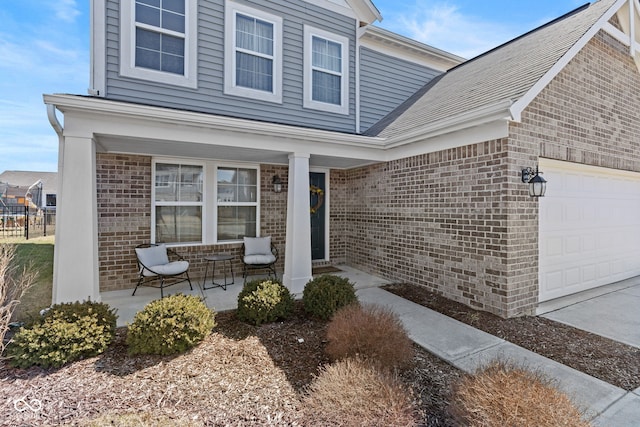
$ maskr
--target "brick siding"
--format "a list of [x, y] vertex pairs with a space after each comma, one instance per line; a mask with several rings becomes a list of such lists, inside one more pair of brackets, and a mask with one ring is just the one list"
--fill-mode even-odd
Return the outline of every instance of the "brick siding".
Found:
[[521, 168], [535, 166], [539, 157], [640, 172], [640, 123], [635, 119], [640, 108], [640, 75], [626, 48], [604, 33], [599, 33], [540, 94], [523, 113], [522, 122], [510, 124], [510, 138], [457, 148], [354, 170], [348, 172], [348, 230], [347, 259], [350, 264], [395, 281], [416, 283], [456, 301], [506, 317], [534, 313], [538, 299], [538, 202], [528, 196], [526, 186], [520, 182]]

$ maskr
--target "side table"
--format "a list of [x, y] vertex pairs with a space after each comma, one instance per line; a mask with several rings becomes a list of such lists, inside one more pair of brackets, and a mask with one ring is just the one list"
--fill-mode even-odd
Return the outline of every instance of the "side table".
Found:
[[[205, 274], [203, 281], [203, 288], [205, 290], [214, 288], [219, 287], [226, 291], [226, 286], [234, 284], [235, 281], [232, 263], [234, 257], [230, 254], [223, 253], [203, 257], [206, 263]], [[221, 261], [223, 263], [224, 283], [217, 283], [214, 281], [215, 275], [215, 266], [217, 261]], [[208, 288], [206, 284], [209, 266], [210, 263], [212, 263], [212, 271], [211, 284]], [[226, 262], [228, 262], [229, 268], [231, 272], [231, 281], [229, 284], [227, 281], [227, 267]]]

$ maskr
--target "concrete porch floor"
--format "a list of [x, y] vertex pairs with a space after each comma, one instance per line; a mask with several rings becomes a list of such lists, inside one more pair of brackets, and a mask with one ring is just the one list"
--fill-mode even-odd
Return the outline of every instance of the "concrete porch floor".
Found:
[[[188, 283], [180, 283], [164, 289], [165, 295], [180, 293], [191, 295], [204, 296], [204, 300], [208, 307], [218, 312], [230, 310], [237, 308], [237, 298], [243, 286], [242, 274], [235, 276], [235, 284], [227, 286], [226, 291], [219, 287], [202, 290], [202, 278], [192, 279], [193, 290], [189, 289]], [[139, 287], [135, 296], [131, 296], [133, 289], [128, 289], [101, 293], [101, 300], [117, 310], [117, 326], [123, 326], [132, 322], [135, 314], [151, 301], [160, 298], [160, 290], [152, 287]], [[339, 272], [331, 273], [348, 279], [355, 284], [355, 289], [361, 289], [380, 286], [390, 283], [386, 280], [363, 272], [354, 268], [344, 265], [337, 265]], [[247, 281], [267, 276], [249, 276]], [[220, 282], [222, 278], [216, 278], [216, 283]]]

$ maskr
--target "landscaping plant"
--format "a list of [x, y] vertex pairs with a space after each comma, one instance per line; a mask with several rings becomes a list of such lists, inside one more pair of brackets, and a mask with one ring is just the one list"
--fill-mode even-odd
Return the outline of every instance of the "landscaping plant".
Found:
[[263, 324], [290, 317], [294, 309], [294, 300], [288, 289], [279, 282], [269, 280], [265, 281], [261, 280], [255, 280], [246, 283], [243, 288], [238, 297], [238, 302], [237, 315], [239, 319], [252, 324], [257, 325]]
[[306, 284], [303, 293], [303, 302], [305, 311], [316, 317], [324, 320], [328, 320], [335, 314], [337, 310], [343, 307], [357, 302], [354, 285], [348, 281], [348, 279], [333, 275], [323, 275], [313, 279]]
[[387, 372], [383, 373], [364, 360], [353, 358], [348, 358], [324, 367], [307, 389], [303, 403], [308, 419], [313, 421], [314, 425], [333, 426], [417, 426], [416, 411], [413, 405], [411, 393], [404, 388], [396, 377]]
[[53, 367], [59, 367], [69, 362], [97, 355], [103, 352], [112, 341], [115, 335], [116, 318], [115, 311], [106, 304], [88, 301], [53, 305], [41, 319], [29, 327], [21, 328], [7, 347], [7, 354], [13, 366], [25, 368], [36, 365], [46, 368]]
[[36, 272], [30, 272], [25, 268], [19, 272], [13, 263], [16, 248], [14, 245], [2, 244], [0, 247], [0, 357], [4, 352], [6, 345], [4, 338], [9, 329], [13, 312], [28, 289], [35, 283], [36, 277]]
[[572, 427], [586, 427], [590, 424], [583, 420], [580, 411], [576, 408], [567, 395], [558, 390], [550, 380], [541, 374], [497, 360], [473, 375], [462, 379], [455, 389], [451, 404], [451, 412], [461, 425], [476, 426], [526, 426], [549, 427], [563, 426]]
[[199, 297], [176, 294], [153, 301], [135, 315], [133, 322], [128, 327], [126, 342], [131, 354], [149, 354], [166, 355], [182, 353], [192, 348], [210, 334], [215, 325], [215, 313], [207, 307]]
[[368, 304], [362, 306], [353, 304], [339, 309], [327, 327], [327, 342], [326, 353], [334, 360], [358, 356], [370, 362], [383, 369], [401, 368], [405, 366], [413, 359], [413, 344], [399, 318], [391, 310], [375, 305]]

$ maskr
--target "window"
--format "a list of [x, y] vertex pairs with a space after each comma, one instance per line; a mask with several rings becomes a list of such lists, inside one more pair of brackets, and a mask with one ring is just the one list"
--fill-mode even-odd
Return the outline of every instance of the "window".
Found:
[[56, 202], [57, 204], [56, 198], [57, 200], [56, 194], [46, 194], [46, 206], [49, 207], [56, 207]]
[[304, 53], [305, 57], [304, 64], [305, 75], [304, 94], [304, 107], [342, 114], [348, 114], [349, 110], [348, 97], [348, 38], [332, 34], [306, 25], [303, 30], [305, 34]]
[[282, 18], [242, 5], [227, 1], [225, 12], [225, 93], [233, 95], [244, 96], [272, 102], [282, 102], [282, 80], [281, 76], [282, 62]]
[[154, 210], [152, 215], [155, 223], [155, 243], [198, 243], [203, 241], [203, 183], [204, 173], [202, 165], [175, 164], [169, 163], [155, 163]]
[[152, 241], [159, 243], [208, 244], [241, 240], [244, 236], [253, 237], [259, 235], [259, 167], [219, 165], [213, 162], [200, 162], [192, 164], [179, 160], [159, 159], [154, 161], [154, 182], [152, 215], [153, 231]]
[[122, 7], [121, 75], [129, 77], [140, 78], [189, 87], [196, 87], [196, 39], [192, 34], [196, 34], [196, 0], [123, 0]]
[[218, 241], [237, 240], [245, 236], [255, 238], [257, 229], [257, 196], [258, 190], [256, 169], [231, 168], [219, 167], [217, 171], [217, 235]]

